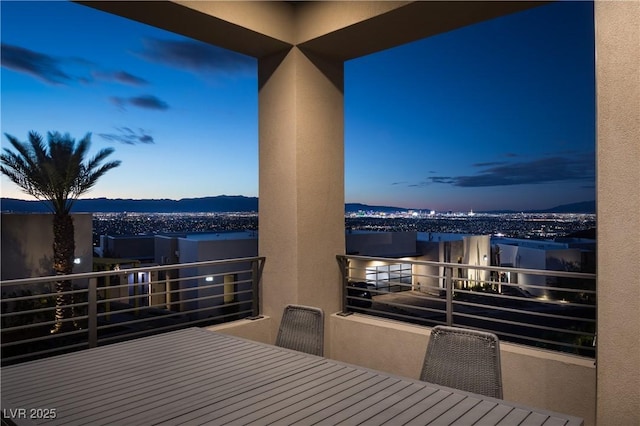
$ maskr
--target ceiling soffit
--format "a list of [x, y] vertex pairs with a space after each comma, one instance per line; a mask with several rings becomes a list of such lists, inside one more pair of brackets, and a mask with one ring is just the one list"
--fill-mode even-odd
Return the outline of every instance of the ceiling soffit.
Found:
[[[268, 2], [228, 2], [188, 1], [183, 4], [167, 1], [90, 1], [76, 1], [84, 5], [182, 35], [240, 53], [258, 58], [267, 56], [290, 49], [293, 44], [276, 37], [272, 34], [259, 31], [260, 26], [242, 25], [238, 23], [247, 17], [249, 23], [256, 23], [255, 14], [265, 10], [259, 3], [271, 4]], [[273, 16], [279, 16], [280, 21], [292, 21], [294, 6], [282, 4], [279, 12], [272, 6]], [[235, 9], [237, 19], [231, 20]], [[286, 35], [286, 31], [280, 31], [281, 35]], [[285, 16], [288, 10], [289, 17]]]
[[301, 49], [311, 51], [320, 55], [342, 60], [349, 60], [438, 34], [454, 30], [462, 27], [545, 4], [545, 2], [533, 1], [418, 1], [399, 5], [391, 10], [306, 41], [302, 41], [298, 45]]
[[208, 1], [78, 1], [82, 4], [254, 57], [261, 58], [285, 52], [295, 45], [318, 56], [339, 60], [348, 60], [479, 22], [545, 4], [537, 1], [437, 1], [398, 2], [337, 1], [331, 2]]

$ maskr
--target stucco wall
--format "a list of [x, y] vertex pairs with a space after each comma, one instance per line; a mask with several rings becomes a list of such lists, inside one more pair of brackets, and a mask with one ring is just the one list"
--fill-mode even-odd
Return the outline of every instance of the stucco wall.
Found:
[[335, 255], [345, 253], [344, 218], [344, 155], [343, 62], [315, 56], [294, 48], [285, 55], [259, 59], [259, 190], [260, 196], [259, 219], [260, 228], [259, 255], [267, 257], [263, 274], [263, 291], [261, 297], [264, 313], [279, 321], [286, 303], [295, 303], [318, 306], [326, 312], [337, 312], [340, 305], [340, 277]]
[[155, 238], [152, 234], [147, 236], [133, 236], [119, 237], [107, 236], [103, 240], [105, 244], [103, 248], [105, 257], [110, 257], [132, 259], [137, 260], [152, 259], [155, 248]]
[[406, 232], [359, 232], [346, 234], [346, 249], [347, 253], [365, 256], [391, 256], [415, 254], [417, 249], [417, 232]]
[[640, 279], [637, 272], [640, 255], [640, 153], [640, 1], [595, 1], [597, 124], [597, 210], [598, 336], [598, 424], [640, 424]]
[[269, 344], [274, 344], [276, 336], [276, 334], [271, 333], [274, 328], [274, 323], [270, 317], [266, 316], [262, 318], [254, 320], [249, 320], [245, 319], [241, 320], [209, 327], [206, 329], [213, 331], [264, 343]]
[[[1, 279], [3, 280], [53, 275], [53, 216], [49, 214], [22, 214], [2, 213], [1, 218]], [[75, 233], [75, 256], [80, 258], [80, 264], [74, 266], [74, 273], [88, 272], [92, 271], [93, 250], [92, 245], [92, 214], [73, 214]]]
[[[501, 342], [501, 357], [504, 399], [522, 404], [573, 415], [583, 418], [586, 426], [595, 425], [596, 375], [594, 360], [521, 346]], [[430, 328], [417, 326], [355, 314], [345, 317], [334, 314], [327, 318], [332, 338], [331, 349], [325, 350], [325, 356], [337, 360], [403, 376], [418, 379], [425, 354], [430, 334]], [[276, 328], [277, 322], [268, 317], [255, 321], [243, 320], [208, 328], [211, 330], [273, 345], [276, 336], [270, 331]]]
[[[587, 425], [595, 425], [595, 368], [593, 360], [515, 345], [501, 342], [501, 353], [504, 399], [528, 405], [582, 417]], [[417, 379], [423, 362], [430, 333], [429, 328], [411, 325], [356, 314], [346, 317], [333, 315], [329, 318], [332, 340], [331, 352], [325, 355], [338, 360]]]

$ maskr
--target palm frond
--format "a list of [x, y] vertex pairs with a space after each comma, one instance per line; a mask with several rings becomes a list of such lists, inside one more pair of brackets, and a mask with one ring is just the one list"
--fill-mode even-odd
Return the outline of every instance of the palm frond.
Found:
[[97, 155], [85, 162], [91, 143], [91, 134], [87, 133], [80, 141], [76, 142], [68, 133], [64, 135], [58, 132], [47, 132], [48, 144], [44, 143], [41, 136], [35, 132], [29, 132], [28, 142], [24, 143], [12, 136], [4, 133], [15, 151], [5, 148], [0, 156], [0, 171], [21, 188], [24, 192], [48, 203], [53, 212], [68, 214], [76, 199], [95, 185], [98, 179], [108, 171], [120, 165], [120, 161], [113, 161], [100, 165], [104, 160], [115, 151], [112, 147], [100, 150]]

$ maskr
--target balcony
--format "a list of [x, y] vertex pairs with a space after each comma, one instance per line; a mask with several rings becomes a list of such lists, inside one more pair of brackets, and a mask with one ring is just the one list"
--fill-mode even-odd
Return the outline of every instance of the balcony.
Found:
[[[262, 279], [261, 310], [265, 318], [254, 321], [243, 320], [211, 327], [261, 341], [274, 341], [283, 306], [289, 302], [320, 306], [328, 313], [341, 312], [341, 276], [334, 256], [344, 253], [344, 180], [343, 61], [533, 5], [526, 2], [191, 2], [185, 5], [171, 2], [85, 2], [89, 5], [256, 57], [259, 65], [260, 227], [259, 254], [268, 258]], [[634, 259], [640, 258], [640, 194], [635, 189], [640, 181], [638, 140], [640, 133], [640, 84], [637, 71], [640, 66], [640, 5], [636, 2], [595, 2], [596, 37], [598, 276], [597, 370], [592, 359], [507, 343], [502, 346], [505, 398], [583, 416], [586, 424], [637, 424], [640, 401], [640, 330], [638, 284]], [[327, 356], [416, 378], [429, 335], [428, 328], [362, 314], [343, 316], [332, 314], [327, 318]]]
[[[567, 327], [557, 329], [546, 325], [560, 319], [558, 313], [549, 313], [550, 300], [531, 301], [520, 295], [514, 295], [510, 284], [488, 280], [481, 283], [486, 286], [503, 286], [502, 292], [480, 292], [473, 290], [480, 282], [457, 282], [453, 275], [462, 265], [437, 262], [401, 261], [411, 266], [407, 275], [371, 280], [363, 295], [361, 287], [354, 286], [354, 280], [366, 280], [367, 265], [393, 265], [396, 260], [358, 256], [337, 256], [343, 272], [342, 309], [328, 316], [326, 349], [329, 358], [418, 379], [429, 336], [429, 325], [445, 324], [487, 329], [497, 333], [502, 341], [503, 374], [505, 399], [581, 417], [589, 424], [594, 424], [595, 374], [593, 339], [596, 319], [566, 316], [563, 321], [585, 326], [589, 331], [576, 332]], [[276, 318], [261, 315], [258, 295], [268, 289], [258, 287], [266, 259], [256, 257], [217, 261], [123, 269], [58, 277], [35, 278], [2, 282], [2, 361], [4, 365], [122, 341], [196, 325], [265, 343], [273, 343], [278, 322]], [[51, 290], [60, 278], [73, 281], [77, 330], [57, 335], [48, 334], [53, 322], [55, 292]], [[594, 275], [508, 268], [499, 268], [502, 273], [508, 272], [538, 276], [564, 276], [577, 280], [594, 281]], [[566, 298], [577, 293], [581, 299], [596, 292], [580, 288], [529, 286], [530, 290], [561, 291]], [[497, 267], [472, 267], [464, 276], [489, 276]], [[541, 333], [551, 331], [568, 333], [557, 341], [540, 338]], [[592, 305], [556, 301], [563, 308], [596, 308]], [[526, 331], [513, 334], [514, 318], [519, 318], [518, 329]], [[585, 347], [575, 343], [576, 339], [589, 343]], [[560, 350], [539, 349], [547, 345]], [[469, 295], [482, 297], [469, 300]], [[584, 353], [585, 357], [568, 352]]]
[[[0, 285], [2, 292], [1, 330], [2, 338], [2, 364], [6, 365], [49, 356], [192, 326], [206, 326], [259, 315], [258, 286], [265, 258], [249, 257], [235, 259], [148, 267], [124, 268], [115, 263], [109, 271], [3, 281]], [[70, 281], [73, 290], [64, 294], [72, 295], [74, 316], [61, 322], [75, 324], [74, 331], [51, 334], [50, 329], [55, 325], [56, 281]]]
[[427, 326], [446, 325], [480, 329], [495, 333], [503, 341], [595, 358], [596, 302], [596, 274], [490, 266], [474, 266], [452, 263], [354, 256], [338, 256], [344, 285], [342, 313], [347, 314], [354, 312]]
[[[588, 303], [574, 303], [546, 298], [525, 300], [538, 308], [519, 309], [505, 306], [504, 301], [520, 303], [528, 297], [476, 291], [456, 287], [453, 274], [461, 265], [438, 262], [401, 261], [413, 265], [409, 282], [380, 280], [376, 282], [370, 281], [366, 290], [353, 284], [366, 282], [366, 265], [390, 265], [398, 260], [357, 256], [338, 256], [342, 277], [342, 309], [328, 317], [326, 326], [328, 336], [325, 342], [326, 356], [337, 360], [418, 379], [432, 324], [445, 324], [488, 329], [500, 334], [503, 381], [507, 400], [572, 414], [584, 418], [586, 425], [595, 424], [596, 374], [594, 338], [595, 322], [595, 305]], [[266, 343], [273, 343], [278, 322], [277, 318], [266, 316], [257, 321], [242, 321], [212, 326], [213, 330]], [[500, 268], [502, 272], [508, 272], [555, 278], [563, 276], [582, 283], [594, 283], [595, 275], [509, 268]], [[573, 332], [562, 328], [568, 335], [552, 340], [541, 337], [547, 333], [558, 336], [554, 328], [540, 324], [558, 321], [575, 321], [576, 328], [582, 326], [592, 331]], [[572, 309], [587, 309], [589, 318], [577, 318], [572, 315], [560, 319], [558, 313], [550, 313], [548, 308], [553, 305]], [[565, 297], [570, 294], [589, 299], [596, 293], [582, 288], [543, 287], [549, 291], [562, 291]], [[515, 322], [504, 318], [520, 318], [517, 326], [521, 333], [505, 332], [505, 326], [512, 327]], [[488, 277], [493, 267], [472, 267], [472, 273], [486, 271]], [[465, 296], [479, 294], [480, 300], [469, 301]], [[425, 289], [430, 277], [436, 285]], [[417, 281], [422, 282], [422, 289], [416, 290]], [[488, 285], [500, 285], [487, 280]], [[495, 312], [506, 314], [500, 318]], [[433, 270], [433, 274], [424, 271]]]

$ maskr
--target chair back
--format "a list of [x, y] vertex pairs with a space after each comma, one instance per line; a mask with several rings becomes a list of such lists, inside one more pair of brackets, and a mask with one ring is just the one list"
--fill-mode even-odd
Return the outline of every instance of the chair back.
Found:
[[298, 305], [287, 305], [284, 310], [275, 345], [315, 355], [323, 356], [324, 332], [324, 313], [320, 308]]
[[481, 331], [445, 326], [437, 326], [432, 329], [421, 374], [421, 380], [454, 388], [502, 399], [503, 395], [502, 385], [499, 340], [495, 334]]

